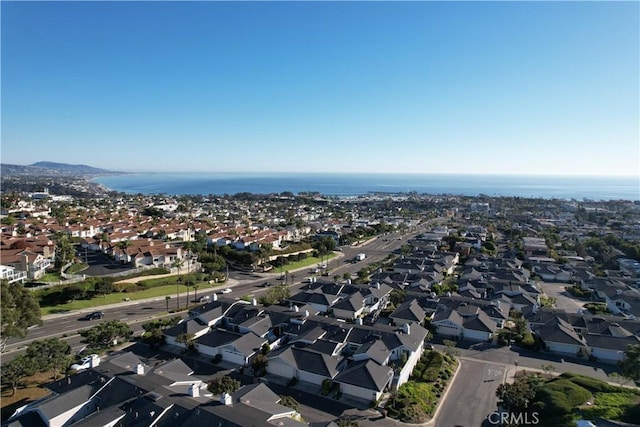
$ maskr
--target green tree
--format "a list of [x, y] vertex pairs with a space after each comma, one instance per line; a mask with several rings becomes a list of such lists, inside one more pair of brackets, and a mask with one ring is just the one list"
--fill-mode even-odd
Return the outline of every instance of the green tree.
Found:
[[297, 412], [299, 411], [299, 402], [294, 398], [290, 396], [282, 395], [279, 403], [282, 405], [292, 409]]
[[3, 385], [11, 387], [13, 396], [15, 393], [22, 379], [34, 374], [37, 370], [37, 366], [33, 359], [24, 355], [19, 355], [8, 363], [3, 366], [0, 372], [1, 381]]
[[106, 295], [111, 293], [114, 291], [114, 287], [111, 281], [107, 280], [101, 280], [95, 284], [95, 290], [96, 292], [102, 294], [106, 299]]
[[628, 345], [625, 354], [624, 358], [618, 363], [622, 371], [622, 375], [634, 381], [640, 381], [640, 344], [636, 344], [634, 345]]
[[519, 335], [524, 335], [527, 331], [528, 333], [528, 325], [526, 320], [524, 317], [520, 316], [520, 317], [514, 319], [515, 329], [515, 333]]
[[391, 304], [392, 304], [396, 307], [403, 303], [406, 297], [406, 291], [399, 289], [393, 289], [390, 294], [389, 296], [389, 300]]
[[497, 389], [496, 394], [501, 403], [509, 412], [514, 413], [524, 412], [535, 397], [537, 390], [528, 381], [518, 380], [513, 383], [500, 384]]
[[252, 360], [252, 367], [255, 376], [259, 376], [263, 375], [265, 370], [268, 363], [268, 360], [265, 354], [259, 353], [258, 352]]
[[75, 254], [75, 250], [72, 244], [69, 236], [63, 232], [59, 231], [54, 234], [53, 240], [56, 242], [55, 261], [54, 265], [56, 269], [59, 270], [67, 263], [73, 261]]
[[0, 219], [0, 223], [10, 226], [14, 225], [16, 221], [14, 217], [11, 215], [7, 215], [9, 216], [3, 217], [4, 218]]
[[85, 288], [82, 284], [78, 283], [74, 283], [64, 287], [63, 292], [63, 298], [67, 301], [74, 301], [77, 299], [84, 299], [86, 296], [86, 292]]
[[272, 287], [267, 293], [260, 298], [260, 303], [264, 305], [270, 305], [278, 303], [290, 297], [290, 290], [288, 286], [283, 284]]
[[112, 321], [102, 322], [87, 330], [81, 332], [80, 335], [85, 338], [84, 341], [90, 348], [98, 350], [111, 347], [115, 345], [115, 343], [121, 339], [128, 339], [132, 335], [132, 331], [129, 325], [118, 320], [114, 320]]
[[33, 296], [22, 284], [15, 282], [10, 284], [6, 281], [0, 282], [0, 315], [1, 323], [0, 352], [5, 350], [7, 341], [11, 338], [22, 338], [26, 336], [28, 327], [42, 324], [40, 308], [37, 302]]
[[195, 345], [195, 335], [192, 333], [182, 333], [177, 336], [176, 339], [177, 342], [185, 344], [186, 348], [189, 349], [193, 349]]
[[163, 344], [165, 341], [165, 337], [162, 330], [175, 325], [178, 324], [181, 319], [178, 315], [170, 318], [160, 318], [141, 324], [144, 331], [143, 336], [143, 341], [153, 347]]
[[184, 265], [184, 261], [180, 258], [176, 258], [172, 263], [172, 267], [177, 268], [178, 270], [178, 279], [176, 282], [176, 310], [179, 310], [180, 307], [179, 302], [179, 283], [181, 279], [181, 269]]
[[45, 340], [32, 342], [26, 349], [26, 356], [34, 360], [39, 371], [45, 371], [51, 369], [53, 372], [54, 380], [57, 380], [59, 373], [66, 371], [70, 364], [72, 358], [70, 355], [71, 348], [68, 343], [58, 338], [51, 338]]
[[240, 381], [227, 376], [217, 378], [209, 382], [207, 388], [210, 392], [217, 395], [221, 394], [225, 392], [230, 394], [240, 389], [241, 385]]
[[269, 353], [271, 350], [271, 348], [269, 344], [265, 342], [261, 348], [261, 354], [265, 355]]

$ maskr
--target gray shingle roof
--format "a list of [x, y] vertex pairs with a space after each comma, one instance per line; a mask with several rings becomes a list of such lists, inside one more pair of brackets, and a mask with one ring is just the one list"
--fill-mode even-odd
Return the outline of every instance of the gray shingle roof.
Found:
[[538, 330], [539, 335], [543, 341], [577, 345], [586, 345], [584, 338], [579, 337], [577, 333], [573, 329], [570, 324], [563, 320], [558, 318], [556, 318], [548, 323]]
[[425, 314], [424, 310], [423, 310], [415, 299], [412, 299], [401, 304], [389, 317], [398, 319], [407, 320], [418, 322], [422, 322], [424, 320]]
[[230, 343], [234, 341], [241, 336], [241, 334], [220, 329], [216, 329], [208, 333], [207, 333], [196, 339], [196, 343], [199, 344], [211, 347], [218, 347], [223, 346]]
[[372, 390], [379, 392], [383, 390], [385, 386], [389, 383], [393, 375], [393, 371], [390, 367], [382, 366], [370, 359], [362, 362], [356, 362], [348, 366], [334, 378], [334, 382], [349, 384]]

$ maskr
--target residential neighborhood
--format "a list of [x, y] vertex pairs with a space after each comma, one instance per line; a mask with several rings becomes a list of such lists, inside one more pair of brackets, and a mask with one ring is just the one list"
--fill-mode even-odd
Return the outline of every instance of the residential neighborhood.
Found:
[[[410, 382], [435, 344], [442, 348], [480, 344], [489, 348], [510, 347], [527, 349], [544, 359], [551, 356], [615, 371], [630, 347], [640, 345], [640, 204], [632, 202], [604, 202], [399, 194], [362, 196], [343, 199], [316, 194], [212, 197], [125, 196], [60, 201], [39, 195], [3, 194], [1, 256], [2, 281], [32, 289], [70, 286], [87, 280], [162, 268], [169, 274], [196, 274], [194, 281], [243, 284], [242, 274], [254, 274], [255, 289], [271, 290], [261, 277], [279, 278], [288, 295], [272, 304], [255, 297], [213, 292], [162, 330], [162, 353], [174, 356], [151, 360], [126, 349], [97, 359], [80, 372], [46, 385], [49, 395], [25, 405], [3, 420], [3, 425], [57, 425], [61, 426], [106, 425], [315, 425], [305, 413], [282, 404], [283, 394], [272, 390], [286, 384], [289, 390], [301, 390], [357, 408], [371, 408], [384, 414], [384, 404]], [[196, 373], [203, 364], [254, 380], [236, 390], [216, 395], [208, 389], [208, 379]], [[314, 266], [285, 271], [288, 262], [316, 254], [327, 239], [331, 242], [332, 256]], [[372, 244], [394, 248], [353, 264], [342, 252], [351, 248], [360, 256]], [[206, 259], [212, 251], [226, 259], [214, 269]], [[57, 267], [60, 279], [52, 283], [41, 280]], [[89, 262], [94, 256], [109, 261], [98, 267]], [[84, 267], [67, 274], [76, 265]]]

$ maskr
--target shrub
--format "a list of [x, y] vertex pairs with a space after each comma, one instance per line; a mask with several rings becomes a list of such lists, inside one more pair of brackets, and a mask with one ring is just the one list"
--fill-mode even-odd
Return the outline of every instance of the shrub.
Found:
[[439, 369], [437, 368], [432, 367], [428, 367], [424, 372], [421, 377], [423, 381], [427, 382], [431, 382], [435, 381], [438, 377]]
[[212, 380], [208, 385], [208, 389], [211, 393], [216, 394], [222, 394], [223, 392], [232, 393], [238, 390], [241, 386], [241, 382], [227, 376]]
[[578, 406], [583, 404], [591, 398], [591, 393], [586, 389], [566, 379], [552, 380], [545, 384], [544, 388], [539, 389], [536, 395], [536, 400], [541, 402], [545, 405], [538, 405], [545, 410], [547, 415], [561, 415], [568, 414], [572, 411], [573, 407]]
[[521, 345], [529, 348], [534, 347], [535, 343], [535, 339], [532, 333], [527, 331], [523, 336], [522, 340], [521, 341]]
[[[569, 380], [573, 383], [582, 387], [592, 392], [613, 392], [619, 389], [618, 388], [603, 381], [588, 377], [579, 375], [572, 375]], [[562, 377], [566, 376], [562, 373]]]

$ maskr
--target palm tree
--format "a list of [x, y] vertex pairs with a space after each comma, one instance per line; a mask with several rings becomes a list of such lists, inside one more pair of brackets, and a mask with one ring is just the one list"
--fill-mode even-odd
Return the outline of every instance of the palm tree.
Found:
[[173, 263], [172, 266], [178, 269], [178, 279], [176, 282], [177, 290], [176, 297], [177, 301], [176, 305], [178, 311], [179, 309], [179, 285], [181, 274], [180, 276], [181, 269], [184, 264], [184, 261], [180, 258], [176, 258]]
[[186, 281], [187, 295], [186, 306], [188, 309], [189, 301], [189, 294], [190, 276], [191, 254], [192, 249], [193, 247], [192, 242], [189, 241], [184, 243], [183, 248], [187, 253], [186, 255], [187, 269], [188, 269], [187, 274], [187, 283]]
[[131, 245], [131, 244], [130, 240], [122, 240], [124, 241], [120, 241], [117, 246], [121, 250], [125, 257], [125, 259], [128, 263], [129, 262], [128, 257], [127, 250]]

